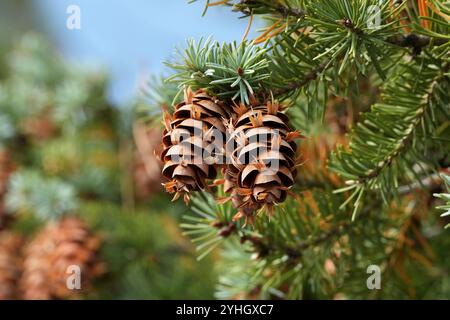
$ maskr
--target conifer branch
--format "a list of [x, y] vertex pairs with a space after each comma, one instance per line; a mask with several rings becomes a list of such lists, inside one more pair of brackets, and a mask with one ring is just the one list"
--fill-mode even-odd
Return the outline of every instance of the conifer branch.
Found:
[[435, 38], [428, 36], [411, 33], [404, 35], [398, 35], [388, 38], [387, 41], [388, 42], [401, 47], [423, 48], [430, 45], [434, 45], [439, 46], [448, 42], [450, 39], [440, 38]]
[[398, 193], [401, 195], [404, 195], [409, 193], [420, 188], [426, 187], [430, 189], [432, 189], [441, 183], [441, 177], [445, 172], [450, 173], [450, 168], [445, 168], [440, 171], [444, 173], [435, 173], [430, 175], [423, 178], [419, 181], [415, 181], [409, 184], [400, 186], [398, 189]]
[[278, 90], [274, 92], [275, 97], [276, 96], [281, 96], [289, 94], [289, 92], [295, 91], [301, 88], [302, 88], [308, 84], [312, 81], [316, 80], [319, 75], [326, 70], [326, 68], [330, 66], [329, 60], [324, 62], [319, 64], [319, 65], [314, 67], [310, 72], [303, 76], [304, 77], [297, 82], [292, 82], [288, 83], [285, 87]]
[[303, 240], [296, 243], [287, 245], [284, 243], [274, 243], [267, 239], [262, 239], [257, 237], [245, 235], [241, 236], [240, 240], [241, 242], [249, 241], [254, 247], [258, 254], [258, 257], [265, 257], [269, 255], [285, 254], [292, 259], [297, 259], [302, 257], [302, 253], [307, 249], [322, 245], [322, 244], [338, 237], [342, 235], [347, 234], [350, 228], [355, 228], [366, 220], [361, 217], [367, 217], [374, 208], [366, 206], [360, 216], [360, 219], [355, 223], [347, 219], [342, 221], [336, 221], [332, 227], [328, 230], [314, 235], [311, 239]]
[[[420, 105], [415, 114], [410, 124], [405, 131], [406, 135], [403, 136], [398, 142], [394, 149], [389, 153], [385, 159], [378, 163], [377, 167], [373, 169], [368, 171], [365, 175], [358, 178], [358, 183], [364, 183], [371, 179], [377, 177], [383, 169], [384, 169], [388, 166], [408, 148], [409, 148], [415, 135], [415, 131], [422, 121], [427, 109], [430, 105], [431, 100], [436, 87], [439, 83], [445, 76], [445, 70], [444, 73], [440, 73], [433, 81], [431, 85], [430, 90], [427, 96], [425, 101]], [[446, 69], [444, 66], [444, 70]]]
[[301, 8], [291, 7], [286, 5], [279, 1], [265, 0], [240, 0], [239, 2], [233, 5], [233, 11], [240, 12], [246, 16], [250, 15], [252, 11], [259, 13], [272, 13], [277, 14], [284, 18], [291, 17], [299, 18], [303, 18], [307, 14], [306, 10]]
[[[448, 85], [447, 73], [448, 63], [443, 66], [433, 65], [431, 61], [425, 60], [420, 68], [410, 64], [400, 68], [400, 76], [388, 83], [385, 89], [384, 104], [377, 104], [372, 107], [372, 111], [367, 113], [362, 121], [358, 124], [353, 133], [350, 142], [350, 151], [345, 151], [339, 147], [330, 164], [330, 168], [343, 177], [347, 179], [347, 186], [341, 191], [355, 190], [354, 193], [361, 193], [369, 189], [379, 189], [385, 201], [398, 188], [397, 181], [400, 172], [406, 172], [406, 176], [417, 177], [413, 168], [414, 164], [430, 162], [419, 155], [426, 150], [414, 150], [413, 146], [417, 147], [419, 134], [418, 129], [423, 128], [422, 136], [431, 135], [435, 124], [429, 121], [433, 117], [429, 115], [433, 99], [442, 94], [442, 86]], [[419, 74], [420, 79], [416, 79]]]
[[[407, 194], [411, 188], [427, 187], [440, 167], [448, 167], [448, 127], [450, 78], [448, 72], [448, 24], [436, 10], [428, 17], [422, 17], [429, 11], [421, 1], [420, 17], [416, 17], [418, 9], [376, 0], [326, 0], [302, 1], [235, 0], [214, 2], [214, 5], [226, 4], [246, 16], [262, 15], [271, 22], [252, 45], [264, 43], [267, 50], [263, 56], [268, 65], [258, 75], [265, 76], [252, 82], [247, 93], [253, 92], [256, 97], [266, 99], [272, 98], [292, 106], [286, 113], [308, 134], [312, 134], [318, 121], [310, 121], [311, 106], [320, 111], [330, 96], [349, 95], [352, 99], [337, 102], [335, 110], [340, 123], [358, 121], [351, 133], [349, 147], [338, 147], [328, 166], [345, 180], [346, 187], [332, 192], [340, 180], [322, 181], [318, 174], [297, 184], [302, 192], [274, 206], [269, 221], [262, 210], [255, 214], [252, 227], [233, 221], [233, 211], [240, 208], [209, 200], [197, 203], [193, 208], [198, 217], [188, 217], [183, 227], [197, 245], [201, 258], [220, 245], [233, 270], [225, 270], [220, 280], [220, 297], [263, 297], [300, 298], [322, 285], [324, 280], [335, 290], [341, 288], [349, 266], [367, 268], [367, 257], [377, 257], [381, 265], [389, 264], [389, 249], [396, 246], [396, 241], [416, 240], [415, 235], [420, 233], [419, 224], [406, 234], [403, 226], [417, 205], [429, 205], [426, 200], [413, 198]], [[229, 102], [234, 99], [246, 102], [245, 96], [226, 87], [239, 79], [223, 73], [215, 80], [210, 72], [195, 72], [205, 68], [192, 68], [178, 79], [215, 92]], [[206, 59], [189, 49], [187, 64], [200, 66]], [[340, 209], [353, 202], [353, 218]], [[377, 25], [368, 22], [375, 17], [373, 7], [377, 7], [380, 19]], [[322, 161], [331, 149], [320, 149]], [[419, 253], [413, 252], [407, 259], [423, 258]], [[401, 197], [394, 205], [390, 199], [393, 195]], [[402, 48], [412, 48], [413, 58]], [[357, 84], [361, 76], [371, 79]], [[354, 116], [358, 111], [365, 111], [362, 117]], [[249, 176], [249, 189], [255, 189]], [[219, 199], [231, 199], [225, 196], [219, 192]], [[423, 236], [419, 235], [417, 240], [423, 245]], [[360, 213], [360, 219], [353, 221], [356, 213]], [[381, 90], [381, 100], [375, 98]], [[224, 54], [218, 50], [217, 57]]]
[[267, 56], [267, 49], [256, 46], [252, 43], [244, 42], [239, 45], [235, 42], [227, 44], [220, 44], [209, 39], [204, 42], [202, 38], [199, 42], [192, 40], [188, 41], [187, 47], [183, 52], [179, 52], [181, 63], [166, 63], [176, 72], [166, 80], [177, 84], [181, 92], [186, 85], [194, 89], [204, 89], [213, 93], [225, 100], [233, 100], [237, 99], [248, 104], [250, 96], [254, 95], [256, 90], [264, 87], [270, 77], [269, 62]]
[[[441, 177], [444, 182], [445, 188], [447, 192], [448, 193], [435, 193], [434, 196], [441, 199], [446, 202], [445, 204], [437, 207], [436, 208], [441, 210], [445, 210], [445, 212], [441, 214], [441, 217], [449, 217], [450, 215], [450, 176], [442, 174]], [[444, 227], [446, 228], [450, 228], [450, 223], [449, 223]]]

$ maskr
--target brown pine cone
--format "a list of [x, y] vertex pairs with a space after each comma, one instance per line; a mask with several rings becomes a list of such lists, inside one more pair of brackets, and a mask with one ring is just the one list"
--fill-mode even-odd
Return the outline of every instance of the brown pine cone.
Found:
[[228, 166], [225, 173], [225, 191], [231, 193], [232, 202], [240, 210], [234, 219], [244, 217], [252, 223], [254, 212], [259, 209], [265, 207], [271, 212], [273, 205], [284, 201], [288, 190], [293, 184], [297, 173], [296, 166], [296, 147], [295, 139], [301, 137], [300, 133], [291, 129], [288, 125], [288, 117], [279, 110], [279, 105], [270, 102], [264, 105], [257, 105], [249, 108], [241, 104], [235, 110], [237, 117], [233, 124], [228, 127], [232, 133], [227, 143], [227, 153], [232, 155], [231, 162]]
[[21, 267], [20, 249], [22, 244], [22, 238], [19, 236], [6, 231], [0, 232], [0, 300], [10, 300], [19, 298], [19, 293], [17, 289], [17, 286], [20, 275]]
[[57, 129], [55, 125], [47, 115], [39, 115], [37, 116], [28, 118], [23, 120], [21, 124], [21, 128], [24, 134], [35, 139], [40, 141], [47, 140], [55, 136]]
[[[99, 261], [99, 251], [101, 243], [100, 239], [90, 233], [85, 223], [75, 217], [66, 217], [56, 223], [49, 223], [33, 240], [25, 249], [23, 274], [20, 283], [20, 288], [23, 294], [23, 299], [54, 299], [77, 298], [80, 294], [88, 292], [91, 287], [92, 281], [103, 273], [104, 268], [103, 264]], [[72, 275], [68, 268], [73, 265], [78, 266], [81, 272], [81, 290], [67, 288], [67, 278]]]
[[161, 184], [162, 180], [161, 171], [161, 163], [157, 158], [156, 154], [160, 153], [159, 147], [161, 134], [160, 130], [146, 128], [144, 124], [138, 122], [134, 124], [133, 130], [134, 140], [136, 147], [133, 159], [133, 178], [136, 197], [139, 199], [144, 199], [149, 197], [154, 193], [161, 190]]
[[5, 210], [4, 203], [4, 198], [6, 194], [9, 180], [9, 178], [15, 169], [14, 165], [8, 152], [4, 150], [0, 150], [0, 231], [5, 229], [7, 225], [8, 220], [9, 220]]
[[165, 111], [164, 118], [165, 130], [163, 134], [163, 150], [161, 156], [164, 166], [162, 172], [164, 177], [171, 181], [164, 184], [166, 189], [169, 193], [175, 193], [174, 200], [183, 194], [185, 202], [189, 202], [189, 195], [191, 191], [203, 190], [206, 186], [206, 180], [214, 178], [217, 173], [215, 165], [223, 161], [223, 149], [226, 130], [223, 121], [230, 118], [230, 113], [226, 106], [201, 90], [194, 93], [189, 89], [185, 91], [184, 101], [177, 105], [172, 117]]

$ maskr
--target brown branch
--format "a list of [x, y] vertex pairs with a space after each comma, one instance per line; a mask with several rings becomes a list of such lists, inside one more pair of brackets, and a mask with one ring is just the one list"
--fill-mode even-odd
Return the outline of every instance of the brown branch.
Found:
[[280, 15], [284, 18], [291, 17], [303, 18], [307, 12], [299, 8], [292, 8], [282, 4], [281, 3], [275, 4], [271, 1], [267, 2], [268, 1], [254, 0], [241, 0], [239, 3], [234, 5], [233, 11], [241, 12], [246, 16], [250, 16], [252, 13], [252, 9], [255, 14], [255, 10], [258, 6], [265, 6], [269, 9], [273, 10], [274, 13], [278, 13]]
[[[304, 250], [321, 244], [333, 238], [341, 236], [351, 228], [355, 226], [355, 222], [348, 220], [338, 222], [331, 228], [327, 231], [320, 234], [313, 238], [299, 242], [293, 246], [274, 246], [266, 242], [260, 237], [243, 235], [241, 238], [241, 243], [248, 241], [254, 246], [256, 252], [260, 258], [264, 257], [274, 252], [282, 252], [288, 255], [292, 259], [296, 259], [301, 258]], [[361, 213], [358, 221], [362, 221], [364, 217], [368, 217], [370, 212], [375, 208], [373, 207], [365, 207]]]
[[277, 7], [277, 11], [285, 18], [289, 16], [300, 18], [302, 18], [306, 15], [306, 11], [303, 10], [298, 8], [290, 8], [286, 6], [280, 5]]
[[448, 39], [442, 38], [435, 38], [422, 35], [410, 34], [405, 35], [399, 35], [388, 38], [386, 42], [402, 47], [408, 47], [412, 48], [416, 51], [419, 51], [423, 48], [430, 45], [435, 45], [439, 46], [448, 42]]
[[[438, 186], [442, 184], [442, 180], [440, 176], [440, 173], [435, 173], [428, 176], [424, 177], [419, 181], [415, 181], [410, 184], [400, 186], [397, 191], [401, 195], [403, 195], [408, 194], [420, 188], [425, 187], [429, 189]], [[450, 167], [448, 168], [444, 168], [440, 170], [440, 172], [445, 173], [450, 173]]]
[[310, 82], [316, 79], [317, 79], [318, 75], [324, 71], [330, 65], [329, 61], [325, 61], [314, 68], [308, 73], [300, 80], [301, 81], [288, 83], [285, 87], [276, 91], [274, 91], [274, 95], [277, 96], [283, 95], [287, 94], [292, 91], [297, 90], [305, 86]]

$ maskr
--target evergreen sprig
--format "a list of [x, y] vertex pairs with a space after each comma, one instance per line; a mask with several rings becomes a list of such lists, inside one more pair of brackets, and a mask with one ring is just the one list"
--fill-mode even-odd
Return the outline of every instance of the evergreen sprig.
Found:
[[194, 215], [190, 214], [183, 217], [185, 222], [180, 225], [185, 230], [183, 234], [191, 237], [196, 246], [198, 253], [198, 260], [201, 260], [217, 247], [233, 233], [238, 230], [238, 224], [231, 219], [235, 214], [231, 204], [219, 205], [212, 195], [203, 193], [193, 196], [191, 203], [191, 209]]
[[78, 200], [75, 188], [71, 185], [57, 178], [53, 178], [45, 177], [37, 171], [33, 170], [27, 170], [23, 171], [19, 171], [10, 178], [9, 189], [5, 201], [8, 211], [20, 213], [31, 213], [44, 220], [55, 219], [59, 219], [62, 215], [74, 213], [79, 206]]
[[[219, 212], [217, 216], [211, 213], [220, 211], [216, 202], [206, 200], [193, 204], [193, 211], [201, 217], [187, 217], [192, 223], [183, 225], [200, 249], [200, 254], [202, 258], [214, 249], [219, 249], [222, 253], [216, 297], [222, 299], [245, 299], [254, 298], [267, 299], [271, 298], [294, 299], [313, 297], [327, 297], [345, 283], [363, 275], [368, 265], [388, 260], [392, 249], [396, 247], [397, 239], [385, 231], [393, 227], [397, 228], [407, 222], [415, 211], [411, 209], [408, 214], [399, 216], [391, 215], [390, 209], [384, 210], [379, 206], [375, 208], [366, 208], [362, 217], [355, 223], [349, 222], [347, 213], [334, 210], [342, 200], [342, 196], [333, 194], [332, 190], [316, 189], [311, 192], [305, 192], [276, 207], [272, 217], [258, 219], [254, 226], [232, 228], [232, 232], [220, 235], [227, 228], [229, 221]], [[346, 272], [348, 265], [353, 265], [352, 274]], [[394, 266], [386, 266], [383, 272], [390, 272]], [[366, 295], [355, 290], [355, 297]], [[374, 219], [374, 212], [379, 219]], [[376, 248], [386, 248], [381, 251]]]
[[432, 140], [439, 122], [449, 116], [448, 104], [449, 98], [447, 93], [450, 85], [446, 67], [435, 61], [424, 59], [421, 63], [411, 62], [400, 66], [396, 76], [387, 83], [383, 91], [383, 102], [374, 105], [371, 110], [365, 114], [352, 133], [348, 150], [342, 147], [337, 149], [330, 163], [330, 168], [343, 177], [348, 185], [337, 192], [352, 191], [352, 195], [347, 199], [346, 204], [353, 199], [355, 204], [355, 213], [361, 208], [364, 195], [368, 190], [375, 190], [379, 192], [386, 204], [395, 193], [399, 185], [399, 179], [409, 179], [415, 181], [420, 181], [420, 174], [425, 174], [435, 168], [436, 162], [442, 156], [435, 144], [440, 142]]
[[181, 63], [168, 63], [169, 66], [174, 69], [175, 73], [166, 80], [169, 82], [174, 82], [178, 84], [180, 88], [180, 93], [184, 86], [189, 86], [194, 89], [202, 88], [207, 90], [223, 99], [238, 99], [249, 104], [250, 98], [255, 92], [257, 88], [268, 87], [264, 85], [270, 76], [269, 62], [266, 56], [267, 49], [256, 46], [251, 43], [245, 42], [238, 45], [234, 42], [229, 44], [220, 44], [210, 38], [205, 41], [201, 40], [197, 42], [194, 40], [188, 40], [187, 47], [183, 52], [179, 52], [181, 59]]
[[[447, 193], [435, 193], [434, 196], [443, 200], [447, 203], [445, 204], [437, 207], [437, 209], [445, 210], [445, 212], [440, 216], [442, 217], [446, 217], [450, 216], [450, 176], [442, 174], [441, 176], [444, 182], [445, 187], [447, 191]], [[450, 223], [445, 226], [445, 228], [450, 228]]]
[[387, 38], [395, 34], [395, 26], [398, 22], [393, 17], [400, 8], [392, 11], [389, 1], [385, 1], [380, 7], [380, 1], [374, 0], [366, 1], [361, 0], [353, 1], [339, 0], [329, 1], [321, 0], [319, 1], [310, 1], [307, 6], [308, 14], [306, 19], [313, 29], [312, 34], [318, 45], [326, 49], [314, 58], [319, 59], [327, 55], [330, 64], [337, 60], [340, 61], [339, 65], [338, 74], [342, 74], [349, 64], [353, 64], [359, 72], [365, 74], [368, 66], [374, 66], [381, 77], [385, 78], [385, 73], [380, 64], [381, 57], [385, 56], [387, 47], [385, 42]]
[[[206, 0], [203, 15], [205, 14], [210, 6], [219, 4], [231, 7], [233, 11], [242, 13], [244, 18], [253, 14], [264, 15], [280, 15], [283, 17], [302, 17], [306, 14], [302, 9], [304, 0], [290, 0], [286, 1], [274, 0], [229, 0], [215, 3], [210, 0]], [[197, 2], [199, 0], [190, 0], [189, 3]]]
[[[183, 229], [195, 240], [201, 258], [216, 248], [220, 248], [223, 258], [217, 298], [328, 298], [345, 291], [346, 297], [413, 297], [417, 294], [430, 295], [420, 284], [412, 283], [408, 272], [427, 274], [427, 281], [437, 281], [430, 266], [434, 266], [432, 260], [443, 260], [439, 245], [445, 246], [446, 240], [432, 239], [423, 226], [429, 222], [421, 213], [429, 210], [429, 189], [423, 182], [448, 165], [449, 143], [448, 129], [450, 110], [449, 45], [448, 2], [430, 1], [428, 8], [423, 1], [395, 4], [390, 1], [336, 0], [242, 0], [206, 2], [206, 8], [215, 5], [227, 5], [252, 20], [255, 15], [260, 15], [268, 22], [254, 42], [221, 45], [208, 41], [204, 44], [190, 42], [179, 64], [173, 64], [176, 74], [169, 79], [180, 85], [206, 89], [225, 100], [239, 100], [247, 104], [251, 95], [266, 98], [271, 96], [290, 106], [287, 113], [309, 139], [317, 121], [311, 121], [311, 113], [342, 132], [353, 126], [348, 145], [337, 148], [329, 162], [329, 167], [345, 181], [329, 174], [329, 179], [316, 179], [320, 174], [310, 176], [315, 181], [299, 181], [290, 196], [284, 203], [276, 205], [270, 218], [260, 214], [252, 226], [242, 226], [232, 220], [233, 210], [230, 205], [218, 203], [212, 196], [203, 194], [194, 197], [191, 216], [187, 216]], [[366, 267], [376, 263], [393, 284], [386, 284], [387, 290], [379, 293], [368, 292], [365, 285], [352, 285], [367, 278]], [[261, 68], [240, 78], [237, 63], [241, 46], [250, 50], [251, 62]], [[323, 161], [330, 149], [318, 144], [318, 160]], [[436, 296], [444, 295], [450, 288], [444, 285]], [[352, 203], [353, 211], [338, 210]], [[333, 191], [342, 181], [347, 185], [343, 188]], [[372, 24], [379, 18], [380, 25]]]

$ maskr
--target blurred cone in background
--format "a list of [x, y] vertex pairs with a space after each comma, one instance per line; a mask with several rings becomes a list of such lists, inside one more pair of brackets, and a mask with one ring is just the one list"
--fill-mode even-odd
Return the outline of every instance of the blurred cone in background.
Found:
[[19, 293], [17, 289], [17, 283], [20, 276], [21, 265], [20, 250], [22, 243], [22, 238], [19, 236], [6, 231], [0, 232], [0, 300], [4, 300], [19, 299]]
[[156, 129], [147, 128], [143, 123], [138, 122], [134, 124], [133, 131], [134, 139], [136, 147], [133, 170], [134, 185], [137, 198], [142, 199], [148, 198], [153, 193], [162, 190], [161, 185], [162, 180], [161, 173], [161, 164], [155, 154], [159, 154], [161, 132]]
[[[20, 283], [20, 288], [23, 294], [23, 299], [53, 299], [76, 298], [82, 293], [86, 293], [91, 288], [91, 284], [93, 280], [104, 272], [104, 266], [99, 259], [99, 251], [101, 243], [99, 238], [91, 234], [84, 222], [75, 217], [66, 217], [57, 223], [51, 222], [43, 229], [25, 249], [24, 255], [23, 274]], [[67, 288], [67, 279], [71, 274], [68, 270], [69, 266], [79, 266], [81, 273], [81, 290], [71, 290]]]
[[49, 119], [48, 114], [43, 114], [45, 115], [41, 115], [27, 118], [22, 121], [21, 126], [22, 131], [28, 136], [40, 141], [50, 139], [56, 135], [57, 129], [54, 123]]
[[5, 150], [0, 150], [0, 231], [6, 228], [8, 218], [5, 211], [4, 202], [4, 198], [7, 191], [8, 182], [10, 176], [14, 170], [14, 165], [10, 158], [10, 154]]

